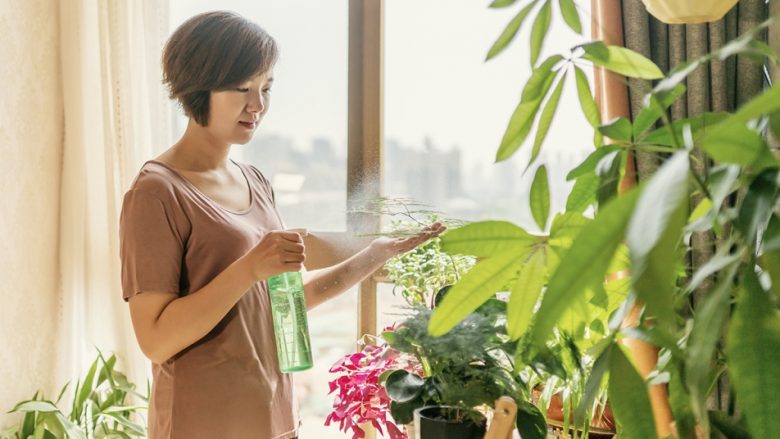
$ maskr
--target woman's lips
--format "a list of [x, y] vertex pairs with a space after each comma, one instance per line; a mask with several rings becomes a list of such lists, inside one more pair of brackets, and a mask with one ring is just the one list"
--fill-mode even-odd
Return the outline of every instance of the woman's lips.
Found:
[[240, 121], [239, 124], [240, 124], [246, 128], [252, 130], [257, 127], [258, 122], [250, 122]]

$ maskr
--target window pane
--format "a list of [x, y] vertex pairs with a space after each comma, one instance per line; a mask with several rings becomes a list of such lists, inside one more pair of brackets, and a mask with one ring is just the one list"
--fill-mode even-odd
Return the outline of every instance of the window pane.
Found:
[[[232, 10], [256, 22], [272, 35], [280, 48], [280, 57], [274, 70], [274, 83], [270, 108], [250, 143], [233, 147], [232, 157], [253, 164], [271, 181], [276, 193], [277, 205], [288, 228], [300, 227], [324, 231], [346, 231], [346, 198], [348, 7], [347, 0], [308, 0], [249, 2], [237, 0], [171, 0], [171, 30], [195, 14], [218, 9]], [[186, 120], [177, 108], [173, 134], [177, 140], [186, 126]]]
[[[533, 231], [537, 230], [530, 213], [527, 193], [534, 176], [534, 168], [523, 174], [531, 149], [528, 144], [508, 162], [494, 164], [495, 155], [511, 115], [519, 101], [521, 89], [530, 72], [528, 33], [532, 22], [527, 20], [523, 31], [503, 53], [488, 62], [484, 60], [489, 48], [517, 11], [510, 9], [489, 9], [486, 3], [469, 0], [393, 0], [386, 2], [385, 69], [385, 124], [386, 142], [384, 191], [387, 196], [407, 196], [427, 204], [451, 217], [467, 220], [488, 219], [508, 219]], [[592, 130], [580, 113], [574, 83], [570, 82], [565, 88], [556, 116], [557, 123], [552, 126], [538, 162], [547, 164], [550, 183], [552, 209], [562, 211], [570, 186], [564, 179], [567, 171], [582, 159], [591, 147]], [[579, 43], [578, 36], [569, 31], [556, 12], [544, 53], [567, 53], [569, 47]], [[589, 11], [585, 10], [581, 14], [583, 24], [588, 24]]]

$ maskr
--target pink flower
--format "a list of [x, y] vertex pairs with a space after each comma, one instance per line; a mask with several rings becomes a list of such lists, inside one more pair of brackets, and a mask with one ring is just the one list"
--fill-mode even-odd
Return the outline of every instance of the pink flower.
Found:
[[[385, 389], [379, 382], [380, 376], [388, 370], [403, 369], [417, 372], [420, 368], [413, 359], [404, 358], [385, 342], [375, 345], [365, 344], [360, 352], [345, 355], [330, 368], [330, 372], [340, 374], [337, 378], [329, 382], [329, 394], [335, 393], [332, 412], [326, 417], [325, 426], [338, 421], [340, 430], [346, 433], [351, 430], [353, 439], [364, 438], [364, 433], [360, 424], [371, 423], [383, 438], [386, 430], [390, 439], [407, 439], [406, 435], [389, 419], [390, 399]], [[384, 330], [394, 330], [393, 326]]]

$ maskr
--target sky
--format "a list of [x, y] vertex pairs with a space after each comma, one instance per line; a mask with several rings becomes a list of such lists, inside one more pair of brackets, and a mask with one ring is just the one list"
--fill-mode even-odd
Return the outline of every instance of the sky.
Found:
[[[463, 152], [465, 163], [490, 165], [530, 71], [528, 37], [531, 21], [506, 51], [488, 62], [483, 60], [493, 42], [516, 13], [519, 7], [494, 10], [488, 8], [489, 1], [467, 0], [385, 0], [385, 137], [399, 140], [404, 145], [421, 148], [427, 137], [439, 148], [447, 150], [457, 145]], [[257, 22], [277, 40], [281, 50], [281, 57], [275, 69], [271, 108], [258, 134], [279, 134], [293, 139], [298, 147], [307, 148], [313, 138], [327, 138], [346, 152], [348, 0], [263, 0], [250, 2], [238, 0], [173, 0], [170, 7], [172, 28], [199, 12], [217, 9], [233, 10]], [[558, 124], [552, 126], [542, 155], [573, 154], [580, 156], [590, 148], [591, 130], [580, 113], [573, 78], [569, 78], [557, 115]], [[542, 55], [565, 51], [583, 40], [557, 21], [557, 12]], [[520, 163], [527, 161], [528, 147], [512, 159]], [[584, 25], [588, 22], [586, 13], [581, 14]]]

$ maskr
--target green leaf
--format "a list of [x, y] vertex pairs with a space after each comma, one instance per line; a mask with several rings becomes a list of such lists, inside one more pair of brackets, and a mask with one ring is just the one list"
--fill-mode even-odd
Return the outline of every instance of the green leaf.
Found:
[[580, 297], [588, 286], [603, 283], [607, 269], [618, 246], [622, 240], [632, 211], [640, 193], [640, 189], [634, 188], [618, 199], [606, 205], [599, 213], [593, 221], [584, 226], [571, 248], [564, 256], [550, 280], [536, 316], [536, 321], [532, 328], [533, 340], [538, 346], [544, 345], [557, 321], [575, 300]]
[[744, 166], [750, 166], [763, 168], [777, 165], [777, 161], [768, 148], [763, 138], [759, 134], [745, 126], [732, 124], [727, 120], [715, 127], [705, 134], [699, 143], [700, 147], [717, 162], [724, 163], [732, 163]]
[[641, 139], [641, 144], [663, 145], [667, 146], [680, 147], [682, 143], [683, 135], [683, 130], [686, 126], [690, 126], [693, 136], [693, 141], [697, 141], [717, 124], [728, 118], [728, 113], [722, 112], [707, 112], [700, 115], [690, 118], [673, 121], [671, 126], [667, 125], [659, 128], [651, 132]]
[[625, 76], [650, 80], [663, 78], [663, 74], [655, 63], [638, 53], [629, 49], [619, 46], [605, 45], [600, 42], [596, 42], [583, 45], [584, 53], [583, 58], [590, 61], [595, 65], [599, 66], [611, 71]]
[[599, 179], [593, 174], [578, 177], [567, 199], [566, 206], [566, 211], [581, 213], [589, 206], [596, 201], [595, 195], [599, 185]]
[[533, 71], [523, 90], [520, 102], [511, 117], [496, 155], [496, 163], [505, 160], [512, 156], [521, 146], [529, 134], [541, 103], [549, 90], [555, 76], [552, 72], [553, 67], [563, 59], [560, 55], [553, 55], [545, 60], [540, 66]]
[[658, 438], [656, 431], [646, 384], [619, 346], [611, 349], [610, 362], [610, 374], [608, 395], [616, 420], [622, 427], [622, 436], [628, 438]]
[[590, 419], [589, 415], [586, 420], [586, 414], [589, 414], [592, 405], [601, 387], [601, 383], [610, 363], [612, 349], [614, 349], [614, 345], [610, 343], [609, 346], [600, 353], [595, 360], [589, 376], [587, 380], [583, 394], [575, 412], [574, 421], [576, 427], [584, 425], [586, 421]]
[[530, 37], [531, 43], [531, 66], [536, 65], [542, 46], [544, 39], [549, 29], [551, 21], [551, 0], [545, 0], [544, 4], [541, 8], [533, 24]]
[[630, 122], [626, 118], [618, 117], [598, 127], [599, 132], [612, 140], [630, 143], [632, 139], [632, 127]]
[[767, 225], [772, 214], [775, 203], [777, 199], [778, 187], [780, 183], [780, 175], [777, 169], [770, 169], [764, 171], [755, 177], [751, 183], [740, 207], [738, 216], [735, 220], [735, 226], [740, 232], [746, 244], [752, 246], [755, 240], [757, 232], [762, 231]]
[[771, 291], [773, 291], [776, 297], [780, 297], [780, 219], [777, 215], [773, 215], [770, 220], [762, 237], [762, 247], [763, 253], [760, 257], [761, 266], [769, 275], [771, 282]]
[[445, 253], [471, 255], [482, 258], [493, 256], [498, 252], [513, 249], [518, 251], [535, 243], [539, 238], [528, 233], [522, 228], [507, 221], [482, 221], [469, 224], [447, 232], [441, 237], [441, 248]]
[[504, 50], [511, 42], [515, 37], [531, 10], [536, 4], [536, 2], [531, 2], [518, 13], [506, 27], [490, 49], [486, 57], [486, 61], [493, 58]]
[[519, 400], [516, 418], [516, 423], [517, 429], [523, 439], [545, 439], [547, 436], [547, 426], [545, 417], [541, 410], [533, 404], [524, 400]]
[[601, 118], [599, 110], [592, 94], [587, 76], [581, 68], [575, 65], [574, 68], [579, 102], [582, 110], [587, 120], [593, 128], [598, 128], [601, 124]]
[[604, 157], [621, 149], [620, 147], [612, 145], [605, 145], [605, 146], [598, 148], [594, 151], [579, 165], [567, 174], [567, 180], [572, 180], [589, 173], [594, 173], [596, 170], [598, 165]]
[[617, 196], [620, 183], [623, 175], [622, 171], [624, 168], [627, 157], [625, 151], [620, 150], [604, 156], [597, 165], [596, 170], [596, 174], [599, 178], [599, 186], [596, 194], [598, 204], [602, 206]]
[[541, 230], [545, 230], [550, 207], [549, 184], [546, 169], [544, 165], [538, 167], [530, 191], [530, 208], [534, 219]]
[[653, 175], [639, 199], [628, 226], [627, 237], [627, 244], [631, 252], [632, 276], [633, 285], [639, 296], [647, 305], [649, 313], [661, 322], [671, 323], [675, 315], [673, 307], [677, 266], [681, 256], [679, 251], [681, 247], [680, 238], [685, 221], [687, 209], [689, 160], [687, 152], [682, 151], [675, 154]]
[[706, 437], [710, 435], [707, 413], [706, 398], [708, 393], [708, 373], [713, 366], [712, 359], [716, 346], [721, 337], [723, 327], [729, 313], [729, 307], [734, 276], [739, 266], [737, 263], [732, 263], [725, 276], [721, 278], [713, 291], [709, 292], [694, 314], [694, 324], [688, 342], [685, 361], [685, 378], [691, 397], [693, 412], [700, 421]]
[[729, 245], [722, 245], [714, 255], [694, 273], [686, 289], [689, 292], [696, 290], [706, 278], [722, 270], [733, 263], [740, 260], [744, 255], [744, 249], [741, 248], [737, 251], [732, 252]]
[[758, 117], [768, 115], [780, 110], [780, 86], [775, 86], [763, 92], [739, 108], [728, 120], [726, 124], [744, 125], [749, 121]]
[[403, 370], [396, 370], [388, 376], [385, 386], [389, 397], [394, 401], [401, 403], [409, 402], [417, 398], [422, 392], [424, 384], [424, 380], [416, 374]]
[[43, 401], [29, 400], [18, 403], [10, 412], [40, 412], [42, 413], [55, 412], [60, 410], [52, 403], [48, 401]]
[[558, 106], [566, 76], [565, 71], [560, 77], [557, 85], [547, 102], [540, 116], [531, 156], [528, 167], [532, 164], [538, 156], [551, 124]]
[[431, 336], [439, 336], [445, 334], [458, 323], [504, 287], [516, 275], [521, 263], [530, 250], [530, 246], [524, 249], [511, 249], [502, 251], [487, 259], [480, 261], [457, 282], [449, 291], [432, 315], [428, 329]]
[[97, 370], [99, 359], [95, 359], [92, 364], [84, 380], [75, 400], [75, 407], [74, 412], [70, 414], [73, 419], [77, 419], [81, 417], [83, 407], [85, 402], [93, 392], [95, 379], [95, 374]]
[[508, 7], [514, 4], [518, 0], [494, 0], [489, 6], [489, 8], [503, 8]]
[[561, 11], [563, 17], [570, 29], [579, 34], [582, 32], [580, 19], [575, 5], [574, 0], [560, 0], [559, 4]]
[[737, 420], [728, 416], [725, 412], [710, 410], [709, 413], [709, 419], [713, 426], [714, 426], [728, 438], [750, 439], [751, 436], [747, 429], [747, 427]]
[[684, 85], [679, 84], [671, 90], [655, 93], [651, 93], [646, 96], [643, 107], [633, 121], [633, 136], [638, 139], [641, 134], [652, 126], [664, 113], [669, 106], [682, 95], [684, 94], [686, 89]]
[[780, 417], [777, 412], [777, 407], [771, 402], [776, 400], [780, 382], [780, 317], [776, 308], [770, 301], [768, 295], [762, 288], [751, 266], [747, 265], [743, 273], [744, 279], [728, 334], [726, 346], [729, 363], [728, 371], [741, 406], [744, 411], [751, 434], [757, 438], [767, 438], [775, 436], [780, 429]]
[[529, 326], [533, 310], [543, 289], [545, 278], [545, 267], [547, 260], [544, 248], [539, 248], [532, 252], [521, 266], [517, 278], [511, 291], [507, 312], [507, 330], [511, 339], [519, 339]]

